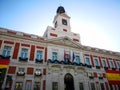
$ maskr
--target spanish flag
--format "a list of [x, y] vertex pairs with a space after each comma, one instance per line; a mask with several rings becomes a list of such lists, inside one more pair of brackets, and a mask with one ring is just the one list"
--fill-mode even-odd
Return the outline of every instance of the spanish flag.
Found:
[[110, 70], [106, 70], [106, 76], [108, 80], [109, 84], [120, 84], [120, 71]]
[[3, 68], [7, 68], [9, 64], [10, 60], [0, 59], [0, 69]]

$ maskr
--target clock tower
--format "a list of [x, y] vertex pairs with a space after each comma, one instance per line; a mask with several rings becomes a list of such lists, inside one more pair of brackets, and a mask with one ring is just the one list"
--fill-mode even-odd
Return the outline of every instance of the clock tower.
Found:
[[79, 42], [80, 44], [80, 35], [77, 33], [71, 32], [70, 19], [71, 18], [67, 15], [65, 10], [64, 7], [60, 6], [57, 8], [56, 14], [53, 21], [54, 27], [50, 26], [48, 26], [43, 36], [44, 38], [49, 39], [61, 37], [67, 37], [76, 42]]
[[60, 6], [59, 6], [56, 12], [56, 16], [55, 16], [53, 21], [54, 27], [55, 28], [58, 30], [69, 32], [71, 31], [70, 24], [70, 18], [66, 13], [64, 7]]

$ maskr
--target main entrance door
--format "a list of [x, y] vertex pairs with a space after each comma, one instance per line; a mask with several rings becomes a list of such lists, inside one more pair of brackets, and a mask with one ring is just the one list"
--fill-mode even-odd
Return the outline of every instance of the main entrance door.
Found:
[[69, 73], [67, 73], [64, 78], [65, 89], [63, 90], [74, 90], [74, 83], [73, 76]]

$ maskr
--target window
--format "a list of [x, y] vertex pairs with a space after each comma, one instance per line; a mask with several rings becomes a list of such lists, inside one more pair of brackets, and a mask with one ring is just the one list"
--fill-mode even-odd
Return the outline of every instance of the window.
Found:
[[25, 72], [25, 68], [18, 68], [18, 72], [22, 72], [20, 73], [24, 72], [23, 73]]
[[18, 68], [17, 74], [18, 76], [22, 76], [25, 75], [25, 68]]
[[53, 62], [55, 60], [57, 60], [57, 54], [58, 53], [54, 52], [52, 54], [52, 58]]
[[91, 90], [95, 90], [95, 84], [93, 83], [91, 83]]
[[85, 60], [86, 64], [89, 65], [90, 65], [90, 61], [88, 57], [86, 57]]
[[74, 57], [76, 58], [76, 63], [79, 64], [80, 62], [80, 57], [78, 56]]
[[117, 62], [117, 66], [120, 70], [120, 62]]
[[110, 90], [114, 90], [112, 84], [110, 84]]
[[36, 76], [40, 76], [42, 73], [41, 74], [41, 69], [36, 69], [35, 74]]
[[40, 90], [40, 82], [35, 82], [34, 85], [34, 90]]
[[110, 65], [110, 68], [114, 68], [113, 61], [109, 61]]
[[52, 85], [52, 90], [58, 90], [58, 82], [53, 82]]
[[79, 90], [84, 90], [84, 88], [83, 83], [79, 83]]
[[100, 83], [101, 90], [105, 90], [104, 83]]
[[98, 77], [103, 77], [103, 74], [102, 73], [98, 73]]
[[38, 60], [42, 60], [43, 59], [42, 55], [43, 57], [43, 52], [41, 51], [37, 51], [36, 58]]
[[23, 83], [21, 82], [16, 82], [15, 85], [15, 90], [23, 90], [22, 87], [23, 87]]
[[94, 62], [95, 66], [99, 66], [98, 59], [94, 59]]
[[65, 60], [67, 63], [70, 59], [70, 55], [69, 54], [65, 54]]
[[28, 56], [28, 49], [24, 48], [22, 48], [21, 53], [21, 58], [27, 58]]
[[55, 27], [56, 29], [57, 25], [57, 22], [56, 20], [54, 28]]
[[103, 67], [107, 67], [106, 62], [105, 60], [102, 60]]
[[120, 90], [120, 85], [118, 85], [118, 90]]
[[1, 54], [5, 57], [6, 57], [10, 56], [11, 46], [4, 46], [3, 53]]

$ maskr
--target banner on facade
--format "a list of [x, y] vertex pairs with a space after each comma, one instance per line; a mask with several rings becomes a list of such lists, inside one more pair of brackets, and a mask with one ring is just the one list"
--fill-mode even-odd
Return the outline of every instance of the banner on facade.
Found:
[[0, 59], [0, 68], [7, 68], [9, 64], [10, 60]]
[[109, 82], [110, 81], [120, 81], [120, 71], [108, 70], [106, 70], [106, 76]]
[[111, 80], [120, 81], [120, 72], [119, 74], [117, 73], [106, 73], [106, 76], [108, 80]]

